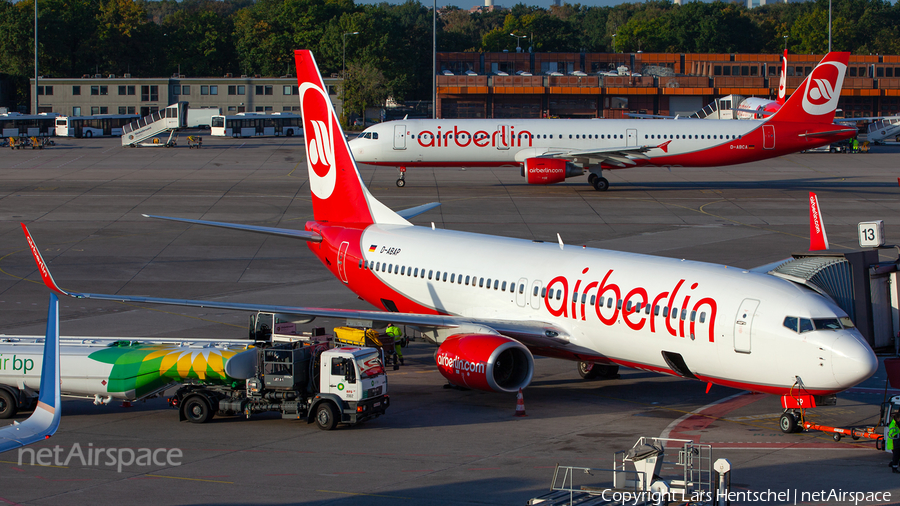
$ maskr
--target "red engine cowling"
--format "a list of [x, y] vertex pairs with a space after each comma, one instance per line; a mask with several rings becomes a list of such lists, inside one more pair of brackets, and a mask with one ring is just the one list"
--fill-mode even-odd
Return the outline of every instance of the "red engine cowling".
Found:
[[435, 356], [439, 371], [451, 384], [479, 390], [503, 392], [517, 392], [519, 388], [525, 388], [532, 380], [534, 365], [533, 356], [525, 346], [516, 340], [497, 335], [483, 334], [460, 334], [451, 336], [442, 343]]
[[528, 184], [553, 184], [564, 181], [568, 177], [582, 176], [585, 170], [564, 159], [546, 158], [529, 158], [525, 160], [522, 170], [522, 175], [525, 177]]

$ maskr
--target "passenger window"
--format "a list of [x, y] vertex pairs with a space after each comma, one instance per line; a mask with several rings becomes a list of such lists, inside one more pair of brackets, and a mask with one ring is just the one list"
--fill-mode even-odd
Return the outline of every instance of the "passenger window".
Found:
[[687, 314], [687, 310], [682, 310], [681, 315], [681, 319], [683, 322], [686, 318]]
[[453, 283], [455, 282], [455, 273], [453, 274], [451, 274], [450, 278], [450, 282]]
[[541, 298], [545, 298], [546, 296], [546, 288], [544, 287], [545, 288], [541, 288]]
[[418, 277], [418, 273], [419, 269], [417, 268], [416, 268], [413, 275], [414, 277]]
[[424, 280], [425, 276], [425, 270], [423, 267], [421, 270], [421, 276]]
[[590, 301], [590, 305], [594, 305], [596, 300], [596, 296], [594, 295], [592, 295]]
[[628, 301], [626, 305], [626, 311], [630, 312], [632, 308], [632, 302], [630, 301]]
[[484, 283], [484, 278], [480, 278], [479, 281], [479, 285], [478, 285], [479, 287], [483, 287]]
[[520, 284], [519, 287], [519, 292], [520, 294], [524, 294], [524, 290], [525, 286], [524, 284]]
[[671, 314], [671, 318], [673, 319], [677, 319], [678, 317], [678, 309], [676, 308], [672, 308]]
[[562, 290], [557, 290], [556, 293], [556, 300], [560, 300], [562, 297]]
[[380, 271], [380, 265], [381, 265], [379, 261], [377, 264], [376, 262], [376, 266], [375, 270], [377, 271]]
[[389, 264], [388, 267], [388, 273], [393, 273], [393, 264]]
[[361, 259], [360, 258], [358, 268], [361, 269], [362, 269], [363, 265], [363, 260]]
[[[494, 280], [494, 287], [493, 285], [494, 290], [497, 290], [499, 286], [499, 280]], [[490, 286], [489, 284], [488, 286]]]
[[[428, 279], [431, 280], [432, 278], [433, 271], [431, 270], [429, 270], [428, 273]], [[423, 272], [424, 274], [424, 270], [423, 268]]]
[[660, 307], [661, 306], [658, 305], [654, 306], [653, 311], [654, 316], [658, 316], [660, 311]]
[[669, 310], [668, 306], [664, 307], [663, 308], [663, 317], [666, 318], [668, 317]]
[[457, 278], [457, 282], [458, 284], [462, 284], [463, 283], [463, 279], [462, 275], [458, 275]]
[[798, 318], [796, 317], [787, 316], [784, 320], [783, 325], [784, 327], [796, 332], [798, 331]]
[[601, 297], [599, 298], [598, 307], [603, 307], [605, 303], [605, 297]]
[[586, 303], [587, 295], [586, 293], [583, 293], [581, 303], [584, 304]]
[[465, 284], [468, 285], [469, 285], [470, 280], [470, 276], [467, 275], [465, 279]]
[[536, 286], [534, 287], [533, 296], [537, 296], [538, 294], [538, 287]]
[[696, 317], [696, 311], [692, 311], [691, 313], [690, 320], [692, 322], [694, 322]]
[[700, 313], [700, 317], [699, 319], [700, 323], [705, 323], [706, 315], [705, 311]]
[[607, 308], [612, 308], [613, 303], [613, 299], [612, 298], [608, 298], [610, 299], [607, 299]]
[[624, 302], [620, 299], [618, 300], [617, 301], [617, 309], [621, 310], [622, 308], [622, 302]]
[[502, 291], [506, 291], [507, 283], [506, 281], [503, 281], [501, 288]]
[[442, 281], [445, 282], [446, 282], [448, 277], [448, 273], [444, 272]]

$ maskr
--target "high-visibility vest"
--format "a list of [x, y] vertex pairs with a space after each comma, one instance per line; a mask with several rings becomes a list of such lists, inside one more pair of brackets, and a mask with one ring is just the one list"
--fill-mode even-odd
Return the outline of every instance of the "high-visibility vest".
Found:
[[885, 446], [886, 450], [891, 451], [893, 450], [895, 442], [900, 436], [900, 426], [899, 428], [896, 420], [892, 420], [889, 426], [888, 431], [888, 438], [885, 442]]
[[403, 334], [399, 327], [395, 326], [389, 326], [391, 327], [387, 327], [385, 332], [388, 336], [395, 337], [399, 337]]

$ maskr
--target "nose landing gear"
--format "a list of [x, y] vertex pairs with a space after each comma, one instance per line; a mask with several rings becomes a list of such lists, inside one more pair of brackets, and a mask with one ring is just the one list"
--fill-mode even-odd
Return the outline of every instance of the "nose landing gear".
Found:
[[405, 186], [405, 179], [406, 167], [398, 167], [398, 170], [400, 175], [396, 182], [396, 186], [401, 188]]

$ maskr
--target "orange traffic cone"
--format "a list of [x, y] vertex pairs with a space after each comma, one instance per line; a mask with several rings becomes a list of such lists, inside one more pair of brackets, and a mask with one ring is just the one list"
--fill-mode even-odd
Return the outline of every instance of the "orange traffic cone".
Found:
[[515, 416], [520, 417], [527, 416], [525, 409], [523, 395], [521, 387], [517, 394], [517, 401], [515, 413]]

